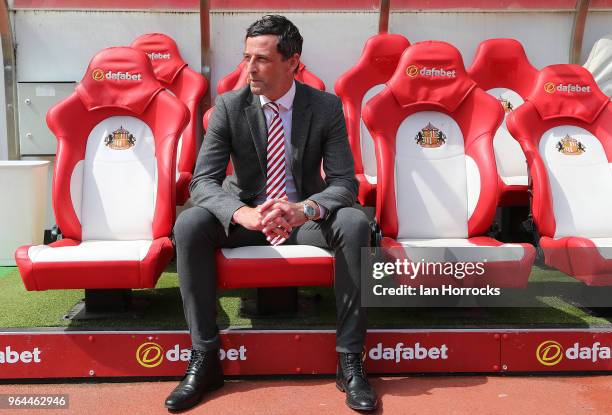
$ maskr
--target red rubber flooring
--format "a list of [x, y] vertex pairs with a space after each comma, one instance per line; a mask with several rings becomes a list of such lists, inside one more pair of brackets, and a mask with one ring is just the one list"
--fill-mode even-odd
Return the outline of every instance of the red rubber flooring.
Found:
[[[612, 376], [556, 377], [521, 377], [451, 376], [425, 377], [397, 377], [371, 378], [372, 383], [381, 396], [382, 404], [377, 413], [394, 414], [470, 414], [532, 414], [543, 415], [612, 414]], [[344, 396], [335, 387], [333, 380], [326, 378], [322, 379], [258, 380], [228, 381], [224, 388], [209, 395], [203, 404], [185, 413], [192, 414], [230, 414], [234, 415], [251, 414], [355, 414], [344, 405]], [[0, 410], [0, 414], [13, 413], [22, 415], [47, 413], [52, 414], [168, 414], [163, 405], [164, 399], [177, 382], [164, 382], [13, 385], [0, 385], [0, 394], [22, 393], [56, 393], [69, 394], [70, 409], [66, 410]]]

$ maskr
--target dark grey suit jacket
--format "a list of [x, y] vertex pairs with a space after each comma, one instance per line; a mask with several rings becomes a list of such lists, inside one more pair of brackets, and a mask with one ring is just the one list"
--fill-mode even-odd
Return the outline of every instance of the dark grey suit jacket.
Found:
[[[259, 96], [253, 95], [248, 87], [218, 96], [198, 158], [190, 188], [192, 202], [207, 209], [216, 216], [228, 234], [232, 216], [237, 209], [245, 205], [251, 205], [256, 197], [265, 191], [267, 163], [267, 127]], [[353, 206], [359, 186], [354, 174], [354, 164], [348, 141], [341, 102], [336, 96], [315, 89], [296, 81], [296, 91], [293, 106], [291, 143], [292, 149], [292, 172], [296, 188], [301, 200], [309, 199], [326, 208], [328, 215], [341, 207]], [[234, 167], [234, 174], [226, 178], [226, 170], [230, 156]], [[321, 160], [326, 178], [322, 179], [320, 172]]]

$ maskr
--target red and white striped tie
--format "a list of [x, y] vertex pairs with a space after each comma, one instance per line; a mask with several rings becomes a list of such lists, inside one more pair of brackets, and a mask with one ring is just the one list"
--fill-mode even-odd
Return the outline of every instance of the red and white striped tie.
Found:
[[[273, 111], [273, 115], [268, 130], [267, 159], [267, 171], [266, 194], [266, 199], [278, 199], [286, 196], [286, 174], [285, 151], [285, 142], [284, 131], [280, 117], [278, 105], [274, 102], [269, 102], [265, 105]], [[270, 241], [270, 245], [277, 245], [282, 243], [286, 240], [279, 235]]]
[[264, 104], [274, 112], [268, 130], [267, 159], [267, 172], [266, 193], [267, 199], [276, 199], [286, 196], [286, 175], [285, 152], [285, 140], [283, 126], [280, 118], [278, 104], [272, 102]]

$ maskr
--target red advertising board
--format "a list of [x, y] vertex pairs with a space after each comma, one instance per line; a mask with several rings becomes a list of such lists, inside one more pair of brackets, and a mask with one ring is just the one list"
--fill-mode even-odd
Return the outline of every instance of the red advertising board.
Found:
[[490, 331], [464, 330], [390, 330], [388, 331], [369, 331], [367, 339], [367, 368], [370, 373], [470, 372], [493, 372], [499, 370], [499, 334]]
[[[124, 377], [133, 376], [179, 376], [184, 372], [189, 356], [190, 337], [186, 331], [169, 331], [157, 332], [147, 331], [119, 332], [99, 331], [83, 332], [65, 331], [0, 333], [0, 379], [33, 378]], [[380, 330], [369, 332], [366, 347], [368, 372], [373, 373], [459, 372], [491, 372], [499, 370], [500, 334], [483, 331], [442, 331]], [[221, 357], [226, 375], [326, 374], [334, 374], [336, 361], [334, 331], [246, 331], [226, 331], [221, 334], [222, 344]]]
[[566, 330], [562, 331], [550, 330], [535, 330], [503, 333], [501, 344], [501, 364], [507, 371], [518, 372], [541, 372], [552, 371], [556, 372], [571, 371], [607, 371], [612, 370], [611, 350], [612, 346], [612, 331], [606, 330], [589, 329], [591, 330]]
[[[371, 374], [418, 373], [483, 372], [612, 371], [612, 331], [588, 329], [583, 330], [374, 330], [368, 332], [366, 348], [366, 367]], [[189, 358], [190, 337], [186, 331], [39, 331], [35, 332], [0, 332], [0, 379], [181, 376]], [[336, 361], [334, 330], [275, 331], [230, 330], [221, 332], [222, 346], [220, 354], [226, 375], [334, 374]]]

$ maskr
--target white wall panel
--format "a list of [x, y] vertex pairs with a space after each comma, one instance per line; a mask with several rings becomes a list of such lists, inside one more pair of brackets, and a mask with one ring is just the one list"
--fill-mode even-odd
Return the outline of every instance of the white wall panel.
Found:
[[173, 13], [62, 11], [17, 11], [14, 18], [17, 50], [17, 81], [22, 82], [49, 82], [80, 81], [89, 61], [97, 52], [106, 47], [128, 45], [139, 35], [152, 32], [164, 32], [177, 41], [181, 54], [191, 67], [199, 72], [200, 66], [199, 13]]
[[[304, 39], [302, 59], [308, 69], [324, 81], [327, 91], [333, 92], [334, 81], [358, 60], [366, 39], [378, 32], [378, 13], [333, 12], [319, 13], [300, 13], [282, 13], [298, 27]], [[246, 30], [250, 24], [267, 12], [242, 13], [212, 12], [211, 17], [211, 34], [212, 84], [216, 86], [217, 81], [236, 67], [242, 58]]]
[[567, 63], [569, 58], [569, 49], [573, 19], [573, 14], [569, 12], [530, 13], [520, 13], [508, 12], [498, 13], [458, 12], [437, 12], [411, 13], [393, 12], [390, 17], [390, 32], [404, 34], [412, 43], [425, 40], [442, 40], [453, 44], [461, 51], [466, 65], [470, 66], [478, 44], [482, 41], [489, 38], [510, 37], [519, 40], [524, 46], [531, 62], [538, 68], [555, 63]]
[[[199, 14], [191, 12], [61, 11], [43, 11], [17, 10], [14, 17], [14, 26], [17, 48], [18, 82], [41, 82], [76, 81], [80, 79], [90, 58], [98, 51], [106, 47], [128, 44], [140, 34], [158, 31], [166, 33], [176, 40], [183, 56], [192, 68], [200, 70]], [[433, 39], [449, 41], [461, 50], [467, 65], [471, 63], [477, 44], [485, 39], [495, 37], [514, 37], [523, 43], [532, 62], [538, 67], [568, 61], [573, 14], [569, 12], [392, 12], [390, 19], [390, 32], [405, 34], [411, 42]], [[298, 26], [304, 37], [303, 60], [310, 69], [323, 80], [330, 92], [336, 79], [357, 60], [366, 39], [377, 32], [378, 16], [377, 12], [289, 12], [283, 13]], [[242, 57], [245, 30], [251, 22], [267, 12], [239, 12], [211, 11], [211, 65], [213, 86], [223, 76], [234, 69]], [[582, 57], [583, 62], [595, 41], [611, 31], [612, 11], [598, 11], [589, 13], [586, 27]]]

